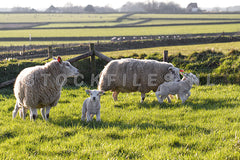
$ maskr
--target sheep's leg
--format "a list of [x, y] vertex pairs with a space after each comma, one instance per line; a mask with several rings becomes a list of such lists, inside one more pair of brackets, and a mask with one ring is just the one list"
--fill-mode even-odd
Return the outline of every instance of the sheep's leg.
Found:
[[82, 115], [81, 120], [84, 121], [85, 121], [86, 117], [86, 114], [87, 110], [85, 106], [86, 105], [83, 105], [82, 110]]
[[96, 121], [101, 121], [100, 116], [100, 109], [96, 114]]
[[46, 115], [45, 113], [46, 120], [45, 118], [46, 121], [49, 120], [49, 116], [51, 107], [49, 106], [47, 107], [46, 108]]
[[167, 96], [168, 103], [171, 103], [171, 100], [169, 96]]
[[117, 98], [119, 93], [120, 92], [114, 91], [112, 95], [112, 96], [115, 102], [116, 101], [119, 99]]
[[28, 110], [24, 107], [22, 107], [21, 109], [22, 115], [22, 117], [25, 121], [26, 115], [26, 111]]
[[176, 94], [176, 99], [179, 99], [180, 95], [179, 97], [179, 94]]
[[15, 107], [12, 113], [12, 118], [14, 119], [16, 116], [19, 109], [18, 102], [16, 102]]
[[[30, 120], [34, 120], [35, 121], [37, 117], [37, 109], [35, 108], [30, 108]], [[24, 111], [23, 110], [23, 112], [24, 112]]]
[[46, 121], [46, 107], [40, 109], [41, 115], [44, 121], [45, 119]]
[[160, 96], [160, 91], [156, 91], [158, 92], [155, 92], [155, 94], [159, 102], [161, 103], [161, 100], [159, 96]]
[[145, 93], [141, 93], [141, 103], [143, 103], [145, 98]]
[[182, 102], [183, 104], [186, 100], [187, 99], [184, 94], [180, 94], [182, 95], [179, 95], [181, 100], [182, 100]]
[[88, 112], [86, 113], [87, 117], [87, 122], [91, 121], [92, 119], [91, 114]]
[[19, 112], [18, 110], [20, 118], [25, 119], [26, 117], [26, 115], [27, 109], [24, 109], [24, 114], [23, 112], [23, 108], [20, 107]]
[[163, 100], [169, 96], [166, 95], [162, 95], [159, 102], [162, 103], [163, 103]]

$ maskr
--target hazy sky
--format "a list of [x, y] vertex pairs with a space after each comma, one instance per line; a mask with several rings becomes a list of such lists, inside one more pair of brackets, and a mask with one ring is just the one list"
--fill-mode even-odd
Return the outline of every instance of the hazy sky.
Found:
[[[0, 6], [0, 8], [24, 7], [29, 7], [37, 9], [45, 9], [49, 7], [50, 5], [54, 5], [56, 7], [62, 7], [64, 6], [69, 2], [77, 6], [83, 6], [83, 7], [89, 4], [96, 6], [105, 6], [107, 5], [114, 8], [119, 8], [124, 4], [129, 1], [134, 2], [147, 2], [148, 0], [5, 0], [7, 1], [2, 2]], [[163, 2], [174, 2], [178, 4], [182, 7], [186, 7], [189, 3], [194, 2], [198, 3], [198, 6], [201, 8], [223, 7], [226, 7], [238, 5], [240, 6], [240, 0], [156, 0], [154, 1]], [[153, 0], [149, 0], [150, 1], [152, 1]]]

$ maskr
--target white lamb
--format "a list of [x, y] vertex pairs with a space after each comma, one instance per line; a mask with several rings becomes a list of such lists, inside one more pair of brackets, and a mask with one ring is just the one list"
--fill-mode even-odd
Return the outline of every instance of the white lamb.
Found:
[[91, 95], [90, 96], [90, 97], [85, 100], [83, 104], [82, 111], [82, 115], [81, 120], [84, 121], [87, 116], [87, 122], [92, 121], [92, 118], [95, 114], [96, 116], [96, 121], [100, 121], [101, 120], [100, 117], [100, 107], [101, 109], [100, 100], [100, 96], [104, 93], [103, 91], [93, 90], [86, 90], [86, 93]]
[[[163, 103], [163, 100], [169, 96], [167, 95], [171, 94], [173, 95], [178, 94], [183, 103], [186, 101], [191, 94], [190, 89], [191, 89], [193, 84], [199, 84], [199, 80], [195, 75], [191, 73], [189, 73], [183, 74], [185, 78], [185, 79], [178, 82], [165, 82], [159, 86], [155, 94], [157, 98], [160, 103]], [[168, 98], [168, 102], [171, 103], [170, 99]], [[162, 95], [161, 96], [161, 97], [158, 96]]]

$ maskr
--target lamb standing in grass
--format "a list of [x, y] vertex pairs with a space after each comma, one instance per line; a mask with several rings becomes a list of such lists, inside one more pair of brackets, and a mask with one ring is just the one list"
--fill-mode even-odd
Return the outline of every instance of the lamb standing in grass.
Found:
[[96, 115], [96, 121], [100, 121], [100, 107], [101, 109], [100, 100], [100, 96], [104, 93], [103, 91], [93, 90], [86, 90], [86, 93], [91, 95], [90, 96], [90, 97], [85, 100], [83, 104], [82, 111], [82, 115], [81, 120], [84, 121], [87, 116], [87, 122], [91, 121], [93, 116]]
[[[189, 73], [183, 74], [185, 78], [185, 79], [178, 82], [165, 82], [159, 86], [155, 94], [157, 98], [160, 103], [163, 103], [163, 100], [168, 97], [169, 94], [176, 95], [174, 94], [178, 94], [183, 103], [186, 101], [191, 94], [190, 89], [191, 89], [193, 84], [199, 84], [199, 79], [193, 74], [191, 73], [187, 74]], [[168, 98], [169, 103], [171, 103], [170, 99]], [[161, 94], [161, 98], [159, 97]]]
[[26, 109], [30, 109], [30, 119], [36, 120], [37, 113], [37, 109], [41, 107], [41, 112], [43, 119], [48, 120], [51, 107], [56, 106], [60, 97], [62, 87], [68, 77], [75, 76], [79, 74], [78, 69], [74, 67], [67, 61], [62, 61], [61, 57], [58, 57], [58, 59], [45, 64], [46, 65], [31, 67], [27, 68], [20, 72], [16, 79], [14, 86], [14, 94], [16, 98], [16, 104], [12, 114], [13, 118], [15, 118], [20, 107], [21, 108], [19, 112], [21, 117], [25, 120]]

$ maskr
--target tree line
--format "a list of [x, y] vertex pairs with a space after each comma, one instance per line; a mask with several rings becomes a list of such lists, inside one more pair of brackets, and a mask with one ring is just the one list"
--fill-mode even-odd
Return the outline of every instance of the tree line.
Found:
[[186, 8], [182, 8], [177, 4], [173, 2], [166, 3], [162, 2], [157, 2], [153, 0], [151, 1], [146, 2], [148, 3], [138, 2], [134, 3], [132, 2], [128, 2], [118, 9], [115, 9], [109, 6], [101, 7], [92, 5], [88, 5], [85, 7], [79, 6], [75, 6], [70, 3], [68, 3], [63, 7], [56, 7], [52, 5], [44, 11], [39, 11], [33, 8], [21, 7], [15, 7], [11, 9], [11, 12], [28, 13], [44, 12], [51, 13], [99, 13], [128, 12], [138, 12], [157, 13], [184, 13], [186, 12]]

